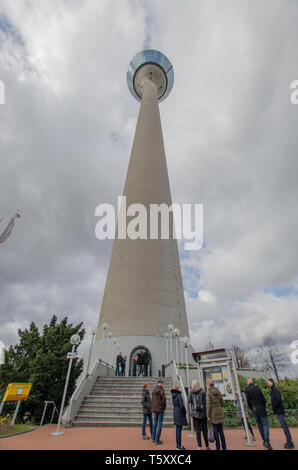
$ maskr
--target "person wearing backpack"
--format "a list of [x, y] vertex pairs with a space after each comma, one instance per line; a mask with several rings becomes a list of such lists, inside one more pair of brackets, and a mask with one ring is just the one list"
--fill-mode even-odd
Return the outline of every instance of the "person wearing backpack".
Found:
[[218, 388], [215, 387], [213, 380], [209, 380], [209, 390], [208, 388], [206, 407], [208, 420], [213, 427], [216, 444], [216, 450], [220, 450], [220, 443], [221, 441], [222, 450], [226, 450], [226, 444], [225, 437], [223, 429], [224, 418], [224, 414], [223, 410], [224, 402], [221, 393]]
[[208, 438], [207, 422], [206, 405], [206, 395], [204, 390], [199, 385], [197, 380], [192, 380], [192, 387], [188, 399], [190, 406], [190, 414], [193, 419], [194, 426], [196, 433], [198, 448], [202, 449], [201, 433], [203, 434], [206, 450], [210, 450]]

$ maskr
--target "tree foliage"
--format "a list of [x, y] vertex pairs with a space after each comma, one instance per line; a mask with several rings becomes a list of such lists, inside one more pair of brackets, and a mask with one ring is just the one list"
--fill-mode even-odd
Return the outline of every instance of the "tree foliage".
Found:
[[[10, 347], [5, 356], [5, 364], [0, 367], [0, 397], [2, 398], [8, 384], [12, 382], [29, 382], [33, 384], [27, 401], [22, 404], [20, 411], [20, 417], [24, 414], [29, 411], [34, 421], [38, 423], [41, 418], [45, 400], [49, 400], [54, 401], [58, 409], [61, 403], [68, 366], [67, 352], [71, 351], [70, 337], [75, 334], [78, 334], [82, 340], [85, 333], [81, 323], [75, 326], [68, 324], [68, 317], [63, 318], [59, 323], [55, 314], [50, 320], [49, 324], [45, 324], [41, 334], [33, 321], [30, 325], [29, 329], [22, 330], [18, 329], [19, 343]], [[67, 403], [75, 388], [75, 383], [82, 371], [83, 367], [83, 361], [77, 358], [73, 360], [66, 399]]]

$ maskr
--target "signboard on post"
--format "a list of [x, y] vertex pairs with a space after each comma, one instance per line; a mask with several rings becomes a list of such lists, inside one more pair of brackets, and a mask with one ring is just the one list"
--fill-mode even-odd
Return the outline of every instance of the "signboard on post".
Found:
[[239, 400], [240, 407], [247, 438], [247, 445], [253, 446], [250, 438], [247, 419], [239, 383], [237, 372], [237, 367], [235, 353], [233, 349], [230, 350], [223, 348], [221, 349], [216, 349], [194, 353], [193, 356], [198, 364], [198, 372], [201, 386], [206, 390], [208, 389], [209, 381], [213, 380], [214, 386], [218, 388], [224, 400]]
[[32, 386], [32, 383], [10, 383], [7, 388], [4, 396], [2, 400], [3, 402], [16, 401], [26, 401], [27, 399]]
[[1, 413], [5, 402], [17, 401], [17, 405], [14, 413], [12, 421], [10, 426], [13, 427], [14, 424], [17, 416], [21, 401], [26, 401], [27, 399], [32, 386], [32, 383], [10, 383], [7, 387], [5, 394], [0, 405], [0, 415]]

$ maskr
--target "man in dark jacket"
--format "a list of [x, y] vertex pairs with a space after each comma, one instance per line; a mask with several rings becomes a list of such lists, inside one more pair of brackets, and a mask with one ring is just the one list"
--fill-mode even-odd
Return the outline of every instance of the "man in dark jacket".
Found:
[[273, 379], [268, 379], [268, 384], [270, 388], [271, 401], [273, 413], [277, 414], [280, 423], [282, 427], [287, 440], [286, 444], [283, 446], [287, 449], [293, 449], [294, 446], [290, 432], [285, 419], [285, 412], [282, 399], [281, 394], [277, 387], [276, 387]]
[[165, 392], [163, 387], [164, 385], [164, 381], [160, 379], [157, 385], [154, 389], [152, 395], [152, 412], [155, 414], [154, 421], [152, 437], [153, 442], [158, 445], [163, 443], [160, 440], [165, 409], [166, 409], [166, 399]]
[[144, 371], [146, 378], [148, 375], [148, 369], [150, 361], [150, 358], [148, 350], [146, 349], [144, 353]]
[[142, 351], [141, 350], [138, 356], [138, 364], [140, 367], [140, 376], [144, 377], [144, 352]]
[[142, 437], [145, 441], [146, 440], [150, 438], [146, 436], [146, 424], [147, 418], [149, 421], [151, 437], [152, 438], [153, 429], [152, 414], [152, 406], [150, 394], [150, 388], [148, 384], [144, 384], [142, 393], [142, 397], [143, 415], [142, 433]]
[[254, 415], [258, 428], [263, 440], [263, 445], [270, 450], [272, 449], [269, 439], [269, 426], [267, 417], [266, 406], [266, 401], [264, 396], [259, 386], [255, 385], [252, 379], [247, 379], [248, 386], [246, 390], [247, 403]]
[[122, 358], [122, 354], [120, 351], [116, 358], [116, 370], [115, 374], [116, 376], [120, 376], [121, 374], [120, 372], [120, 368], [122, 364], [123, 356]]

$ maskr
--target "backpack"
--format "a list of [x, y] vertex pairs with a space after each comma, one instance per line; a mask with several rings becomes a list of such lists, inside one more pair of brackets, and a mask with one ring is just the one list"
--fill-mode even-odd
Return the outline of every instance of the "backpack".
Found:
[[200, 412], [204, 410], [203, 397], [203, 395], [202, 390], [201, 392], [193, 394], [192, 398], [192, 402], [193, 408], [195, 411]]

